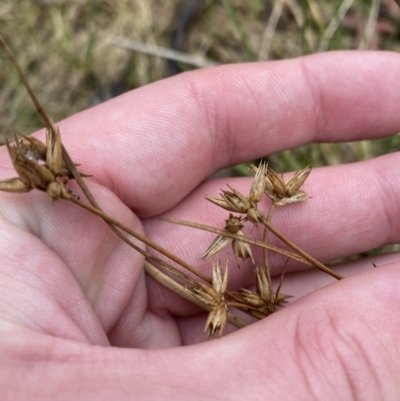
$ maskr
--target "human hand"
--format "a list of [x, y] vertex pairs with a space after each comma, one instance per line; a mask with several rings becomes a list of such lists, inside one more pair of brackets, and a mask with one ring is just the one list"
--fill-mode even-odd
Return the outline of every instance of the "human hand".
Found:
[[[0, 240], [0, 394], [2, 400], [31, 399], [127, 399], [279, 399], [394, 399], [399, 394], [400, 354], [397, 338], [400, 328], [400, 287], [399, 256], [390, 255], [374, 258], [377, 269], [367, 260], [341, 267], [340, 272], [350, 278], [338, 282], [318, 271], [297, 272], [285, 277], [284, 292], [299, 297], [329, 283], [334, 283], [294, 302], [272, 316], [218, 340], [204, 342], [205, 315], [200, 310], [143, 275], [143, 258], [123, 243], [100, 219], [62, 200], [50, 204], [45, 194], [35, 191], [24, 195], [1, 193]], [[394, 53], [327, 53], [289, 61], [217, 67], [189, 73], [149, 85], [69, 118], [59, 124], [64, 145], [75, 162], [82, 163], [81, 170], [95, 175], [87, 182], [104, 211], [144, 234], [210, 275], [210, 262], [199, 260], [214, 236], [161, 222], [157, 216], [166, 215], [220, 226], [227, 214], [202, 199], [205, 194], [216, 195], [227, 180], [202, 181], [219, 168], [310, 142], [346, 141], [381, 137], [400, 130], [400, 57]], [[400, 207], [398, 178], [400, 167], [397, 153], [350, 165], [314, 169], [304, 188], [314, 197], [306, 203], [285, 208], [274, 215], [274, 224], [317, 259], [325, 262], [399, 240], [398, 213]], [[240, 270], [231, 265], [229, 284], [234, 289], [251, 284], [252, 271], [244, 265]], [[5, 148], [0, 153], [2, 179], [15, 176]], [[234, 181], [236, 189], [248, 192], [250, 178], [239, 178]], [[280, 275], [283, 261], [276, 256], [272, 260], [273, 274]], [[291, 270], [301, 267], [291, 262]]]

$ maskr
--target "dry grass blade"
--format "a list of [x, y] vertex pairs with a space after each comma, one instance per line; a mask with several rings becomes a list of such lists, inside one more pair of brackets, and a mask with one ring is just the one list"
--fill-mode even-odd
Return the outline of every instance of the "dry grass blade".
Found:
[[276, 27], [280, 18], [281, 17], [285, 2], [285, 0], [275, 0], [272, 12], [269, 19], [268, 23], [263, 35], [259, 53], [258, 56], [258, 60], [260, 61], [264, 60], [268, 60], [273, 38]]
[[161, 57], [167, 59], [176, 61], [195, 66], [195, 67], [202, 68], [214, 66], [219, 64], [203, 57], [190, 54], [172, 49], [162, 47], [116, 37], [112, 37], [109, 39], [109, 43], [115, 46], [125, 49], [149, 55], [157, 57]]
[[328, 50], [329, 44], [330, 41], [337, 29], [339, 25], [352, 5], [355, 0], [344, 0], [341, 4], [339, 8], [335, 17], [333, 18], [322, 36], [318, 50], [320, 52]]
[[368, 49], [375, 31], [376, 26], [379, 14], [380, 4], [381, 6], [381, 0], [372, 0], [372, 1], [368, 18], [364, 31], [363, 36], [360, 42], [359, 49], [364, 50]]

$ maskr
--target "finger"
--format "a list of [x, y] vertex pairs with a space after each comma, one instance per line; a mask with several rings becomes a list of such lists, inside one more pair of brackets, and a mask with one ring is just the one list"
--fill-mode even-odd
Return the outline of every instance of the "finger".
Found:
[[[49, 386], [44, 386], [37, 380], [29, 380], [17, 394], [40, 394], [42, 399], [52, 399], [58, 394], [70, 394], [77, 400], [92, 397], [115, 398], [120, 400], [131, 399], [133, 394], [139, 399], [266, 399], [293, 399], [293, 388], [298, 400], [321, 399], [362, 400], [394, 399], [399, 392], [400, 354], [398, 343], [400, 298], [398, 290], [400, 283], [399, 265], [393, 264], [382, 268], [360, 274], [316, 292], [266, 319], [222, 339], [189, 347], [150, 351], [105, 348], [101, 352], [98, 348], [66, 343], [62, 340], [52, 344], [51, 361], [46, 346], [36, 347], [34, 356], [31, 348], [24, 357], [30, 357], [29, 364], [24, 363], [20, 353], [21, 363], [8, 366], [18, 366], [18, 373], [48, 378]], [[21, 347], [22, 338], [7, 338], [7, 346], [12, 341], [14, 348]], [[40, 372], [33, 369], [35, 360], [40, 360]]]
[[82, 169], [95, 175], [95, 179], [112, 189], [128, 205], [142, 217], [158, 214], [175, 204], [214, 171], [222, 167], [313, 141], [333, 141], [377, 138], [400, 130], [400, 115], [397, 110], [400, 99], [400, 56], [393, 53], [334, 52], [278, 62], [223, 66], [185, 74], [144, 87], [77, 115], [60, 123], [64, 143], [76, 162], [83, 163]]
[[[400, 201], [397, 195], [400, 191], [400, 185], [397, 178], [400, 173], [400, 166], [397, 153], [353, 164], [314, 169], [304, 185], [305, 191], [312, 197], [303, 203], [275, 209], [272, 219], [272, 224], [297, 245], [317, 259], [325, 263], [341, 258], [365, 252], [383, 245], [400, 242], [400, 232], [397, 225]], [[204, 273], [211, 276], [211, 260], [202, 260], [202, 256], [215, 237], [214, 234], [161, 221], [155, 218], [144, 221], [145, 231], [157, 242], [178, 255]], [[225, 185], [225, 180], [207, 181], [176, 207], [168, 212], [167, 216], [188, 220], [216, 227], [223, 228], [229, 212], [217, 207], [203, 199], [204, 194], [216, 196]], [[238, 270], [231, 246], [215, 256], [222, 261], [229, 259], [229, 281], [232, 289], [248, 285], [252, 282], [252, 268], [249, 259]], [[286, 258], [275, 253], [269, 252], [272, 274], [280, 274], [286, 262]], [[238, 178], [229, 180], [230, 185], [245, 194], [250, 190], [251, 178]], [[171, 303], [156, 302], [160, 308], [169, 308], [178, 314], [186, 310], [186, 304], [179, 303], [178, 299], [170, 297]], [[253, 228], [248, 222], [245, 233], [255, 239], [262, 240], [263, 228]], [[256, 266], [262, 265], [262, 251], [252, 246]], [[259, 208], [267, 215], [270, 204], [269, 199], [262, 199]], [[288, 272], [305, 266], [291, 260], [288, 264]], [[270, 234], [269, 241], [272, 245], [283, 247], [283, 243]], [[154, 289], [154, 298], [157, 299], [158, 289]]]

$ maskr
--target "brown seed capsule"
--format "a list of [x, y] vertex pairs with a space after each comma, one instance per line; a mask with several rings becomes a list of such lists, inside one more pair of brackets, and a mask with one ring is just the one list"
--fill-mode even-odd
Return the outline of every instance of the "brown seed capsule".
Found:
[[266, 195], [274, 202], [275, 206], [284, 206], [305, 201], [309, 198], [306, 193], [300, 190], [300, 188], [304, 183], [311, 171], [311, 167], [306, 167], [306, 168], [296, 173], [288, 180], [284, 182], [280, 175], [270, 168], [268, 169], [265, 190]]
[[210, 340], [218, 330], [218, 337], [221, 337], [227, 321], [228, 313], [227, 307], [226, 303], [221, 303], [221, 304], [213, 308], [209, 314], [206, 323], [205, 327], [204, 332], [208, 331], [208, 339]]
[[[241, 241], [235, 239], [232, 244], [233, 250], [234, 253], [238, 263], [239, 263], [238, 259], [240, 258], [244, 260], [245, 259], [250, 257], [254, 264], [254, 261], [250, 246], [248, 243]], [[236, 234], [241, 235], [243, 236], [244, 234], [242, 230], [239, 230]]]
[[239, 217], [233, 216], [231, 213], [226, 221], [226, 224], [224, 229], [231, 233], [236, 233], [241, 229], [243, 228], [243, 220]]
[[6, 142], [7, 148], [15, 170], [23, 183], [28, 187], [33, 188], [46, 189], [48, 184], [54, 180], [55, 178], [49, 169], [43, 164], [39, 164], [36, 160], [32, 160], [27, 157], [26, 153], [29, 149], [16, 139], [15, 146], [11, 146], [7, 140]]
[[52, 201], [61, 197], [66, 198], [70, 196], [75, 196], [64, 186], [68, 176], [72, 174], [67, 170], [68, 175], [66, 176], [62, 173], [66, 168], [62, 158], [62, 146], [60, 136], [58, 130], [55, 132], [48, 130], [47, 135], [47, 145], [32, 137], [23, 138], [19, 140], [15, 132], [15, 144], [13, 147], [7, 140], [6, 143], [9, 154], [14, 167], [19, 177], [6, 180], [0, 181], [0, 190], [12, 192], [28, 192], [33, 189], [38, 189], [46, 192]]

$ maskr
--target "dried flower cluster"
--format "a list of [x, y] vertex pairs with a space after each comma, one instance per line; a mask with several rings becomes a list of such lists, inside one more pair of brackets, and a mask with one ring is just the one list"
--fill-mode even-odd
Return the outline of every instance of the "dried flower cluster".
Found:
[[62, 146], [59, 131], [47, 130], [46, 145], [40, 141], [33, 137], [24, 137], [19, 141], [15, 133], [15, 145], [11, 146], [7, 139], [7, 148], [12, 162], [15, 169], [18, 174], [18, 177], [0, 181], [0, 190], [12, 192], [28, 192], [34, 189], [44, 190], [52, 201], [61, 197], [67, 198], [71, 196], [71, 192], [65, 185], [68, 179], [72, 178], [72, 174], [62, 157]]
[[[235, 239], [226, 236], [221, 234], [214, 240], [210, 246], [203, 255], [203, 260], [215, 255], [230, 244], [232, 244], [234, 254], [238, 262], [238, 258], [245, 259], [250, 257], [254, 263], [252, 254], [251, 249], [248, 243]], [[236, 217], [230, 214], [228, 219], [226, 220], [226, 224], [224, 230], [229, 233], [234, 233], [238, 235], [244, 236], [242, 229], [244, 227], [243, 222], [244, 222], [241, 217]]]
[[[307, 194], [303, 191], [299, 189], [301, 188], [311, 171], [311, 167], [308, 166], [304, 169], [297, 172], [285, 182], [282, 177], [272, 169], [268, 168], [266, 172], [265, 189], [265, 193], [273, 202], [275, 206], [284, 206], [296, 203], [307, 201]], [[251, 164], [250, 171], [257, 176], [259, 169], [255, 166]]]
[[212, 283], [212, 287], [199, 282], [198, 287], [188, 289], [202, 302], [207, 306], [212, 308], [209, 314], [204, 331], [209, 331], [208, 338], [212, 338], [214, 334], [218, 331], [218, 335], [221, 336], [227, 321], [228, 309], [225, 299], [225, 293], [227, 288], [228, 276], [228, 268], [227, 264], [223, 276], [219, 262], [213, 264]]

